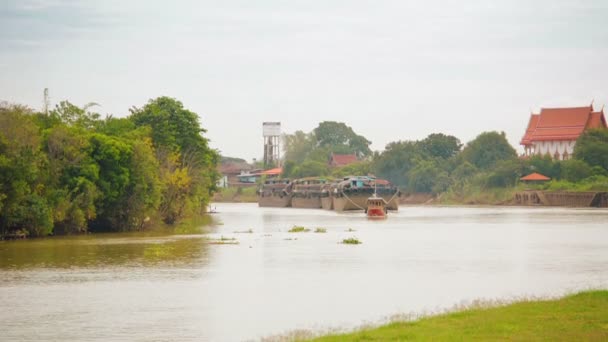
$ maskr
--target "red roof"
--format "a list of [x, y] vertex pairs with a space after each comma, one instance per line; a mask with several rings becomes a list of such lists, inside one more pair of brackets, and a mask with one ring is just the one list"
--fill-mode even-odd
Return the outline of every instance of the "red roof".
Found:
[[261, 172], [260, 174], [265, 175], [280, 175], [282, 172], [282, 168], [275, 168], [267, 170]]
[[546, 181], [550, 180], [550, 178], [541, 174], [535, 172], [526, 176], [520, 178], [520, 180], [525, 181]]
[[357, 162], [358, 160], [357, 156], [354, 154], [332, 154], [330, 158], [330, 165], [335, 166], [343, 166], [351, 164]]
[[531, 114], [530, 118], [526, 132], [523, 138], [522, 139], [521, 144], [526, 145], [530, 144], [531, 142], [531, 138], [535, 128], [536, 128], [540, 115], [536, 114]]
[[596, 128], [607, 127], [606, 121], [604, 115], [603, 110], [600, 112], [592, 112], [586, 128], [590, 129], [592, 128]]
[[591, 105], [586, 107], [558, 108], [542, 108], [540, 114], [532, 114], [525, 134], [521, 141], [521, 145], [528, 145], [535, 141], [572, 140], [576, 140], [585, 129], [594, 128], [606, 127], [606, 122], [603, 111], [594, 113]]

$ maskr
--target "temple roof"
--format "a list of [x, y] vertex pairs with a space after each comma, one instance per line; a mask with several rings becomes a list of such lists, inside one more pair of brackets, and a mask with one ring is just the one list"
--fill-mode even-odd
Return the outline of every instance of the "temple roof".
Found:
[[521, 145], [528, 145], [535, 141], [563, 141], [576, 140], [586, 129], [603, 127], [606, 128], [606, 122], [603, 111], [597, 112], [593, 112], [593, 106], [588, 106], [584, 107], [558, 108], [542, 108], [540, 114], [531, 114], [526, 132], [521, 141]]
[[534, 172], [534, 173], [528, 175], [520, 178], [520, 180], [525, 181], [546, 181], [550, 180], [550, 178], [539, 173]]
[[335, 166], [343, 166], [351, 164], [357, 162], [358, 160], [357, 156], [354, 154], [332, 154], [330, 158], [330, 165]]

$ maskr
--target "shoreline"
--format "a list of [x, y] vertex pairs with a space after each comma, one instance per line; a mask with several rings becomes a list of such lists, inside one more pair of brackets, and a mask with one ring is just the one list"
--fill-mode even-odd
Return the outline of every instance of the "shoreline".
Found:
[[545, 340], [569, 341], [582, 340], [608, 340], [608, 289], [596, 289], [577, 292], [558, 297], [535, 298], [511, 301], [475, 301], [470, 305], [432, 315], [398, 315], [384, 323], [377, 325], [367, 325], [351, 330], [334, 329], [318, 332], [307, 330], [292, 331], [285, 334], [262, 338], [263, 341], [293, 340], [298, 341], [342, 341], [429, 340], [537, 340], [541, 338]]

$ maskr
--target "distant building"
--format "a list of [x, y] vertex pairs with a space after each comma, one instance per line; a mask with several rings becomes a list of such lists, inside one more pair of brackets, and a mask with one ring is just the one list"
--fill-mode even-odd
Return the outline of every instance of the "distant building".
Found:
[[565, 160], [570, 159], [573, 153], [576, 141], [581, 134], [588, 129], [597, 128], [606, 128], [607, 126], [605, 117], [603, 111], [594, 112], [592, 105], [584, 107], [560, 108], [542, 108], [539, 114], [531, 114], [527, 129], [520, 143], [524, 148], [524, 156], [541, 155], [548, 155], [557, 160]]
[[329, 166], [332, 167], [340, 167], [348, 165], [354, 163], [358, 162], [358, 157], [354, 154], [338, 154], [332, 153], [330, 156], [329, 162]]

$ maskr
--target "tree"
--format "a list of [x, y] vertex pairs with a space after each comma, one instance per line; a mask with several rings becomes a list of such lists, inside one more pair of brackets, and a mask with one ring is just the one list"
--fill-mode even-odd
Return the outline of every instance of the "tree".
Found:
[[185, 215], [204, 211], [216, 186], [219, 175], [216, 168], [219, 161], [219, 155], [216, 151], [209, 148], [207, 139], [202, 135], [206, 131], [200, 126], [197, 114], [184, 108], [182, 103], [169, 97], [160, 97], [149, 101], [142, 109], [135, 108], [131, 110], [131, 119], [137, 127], [150, 126], [152, 140], [160, 167], [160, 177], [164, 189], [161, 200], [160, 209], [163, 220], [168, 223], [173, 223]]
[[592, 129], [584, 132], [577, 140], [574, 150], [574, 158], [581, 160], [592, 166], [599, 166], [608, 171], [608, 129]]
[[388, 180], [397, 185], [406, 186], [408, 181], [408, 172], [416, 165], [417, 160], [421, 159], [421, 154], [416, 142], [410, 141], [397, 141], [388, 144], [383, 152], [374, 158], [372, 170], [380, 177]]
[[420, 147], [423, 153], [429, 156], [436, 158], [448, 159], [456, 155], [461, 149], [462, 145], [459, 139], [453, 136], [446, 135], [441, 133], [434, 133], [436, 134], [431, 134], [426, 138], [420, 142]]
[[486, 170], [492, 168], [498, 161], [515, 159], [517, 156], [515, 149], [508, 143], [504, 132], [484, 132], [479, 135], [472, 141], [467, 144], [462, 153], [464, 160], [469, 162], [478, 168]]
[[412, 192], [435, 193], [445, 191], [449, 184], [448, 173], [439, 168], [435, 162], [428, 160], [421, 160], [409, 173], [409, 178], [408, 187]]
[[308, 177], [325, 176], [329, 175], [330, 171], [327, 163], [324, 163], [316, 161], [305, 161], [305, 162], [296, 167], [292, 173], [292, 177]]
[[298, 164], [303, 162], [309, 155], [315, 147], [314, 136], [310, 133], [305, 133], [302, 131], [297, 131], [292, 134], [286, 134], [283, 136], [284, 148], [284, 157], [285, 161], [290, 161]]
[[547, 155], [542, 156], [540, 155], [534, 155], [527, 160], [528, 166], [531, 172], [537, 172], [553, 179], [558, 179], [561, 175], [561, 163], [553, 160], [553, 158]]
[[371, 162], [364, 161], [354, 163], [332, 170], [332, 176], [340, 178], [347, 176], [356, 175], [367, 175], [371, 173], [371, 169], [372, 165]]
[[329, 149], [329, 152], [342, 153], [354, 153], [363, 156], [369, 156], [371, 153], [369, 146], [372, 143], [364, 137], [356, 134], [352, 128], [341, 122], [327, 121], [319, 123], [318, 127], [313, 130], [313, 134], [316, 142], [316, 147], [324, 147]]
[[585, 162], [581, 160], [575, 159], [563, 161], [561, 166], [562, 172], [562, 178], [568, 181], [573, 182], [577, 182], [593, 175], [593, 170], [591, 166]]
[[4, 235], [9, 232], [22, 229], [31, 236], [40, 236], [49, 234], [52, 229], [52, 219], [48, 204], [43, 195], [44, 188], [42, 183], [44, 172], [45, 157], [40, 150], [40, 133], [34, 121], [31, 110], [22, 106], [0, 104], [0, 234]]

